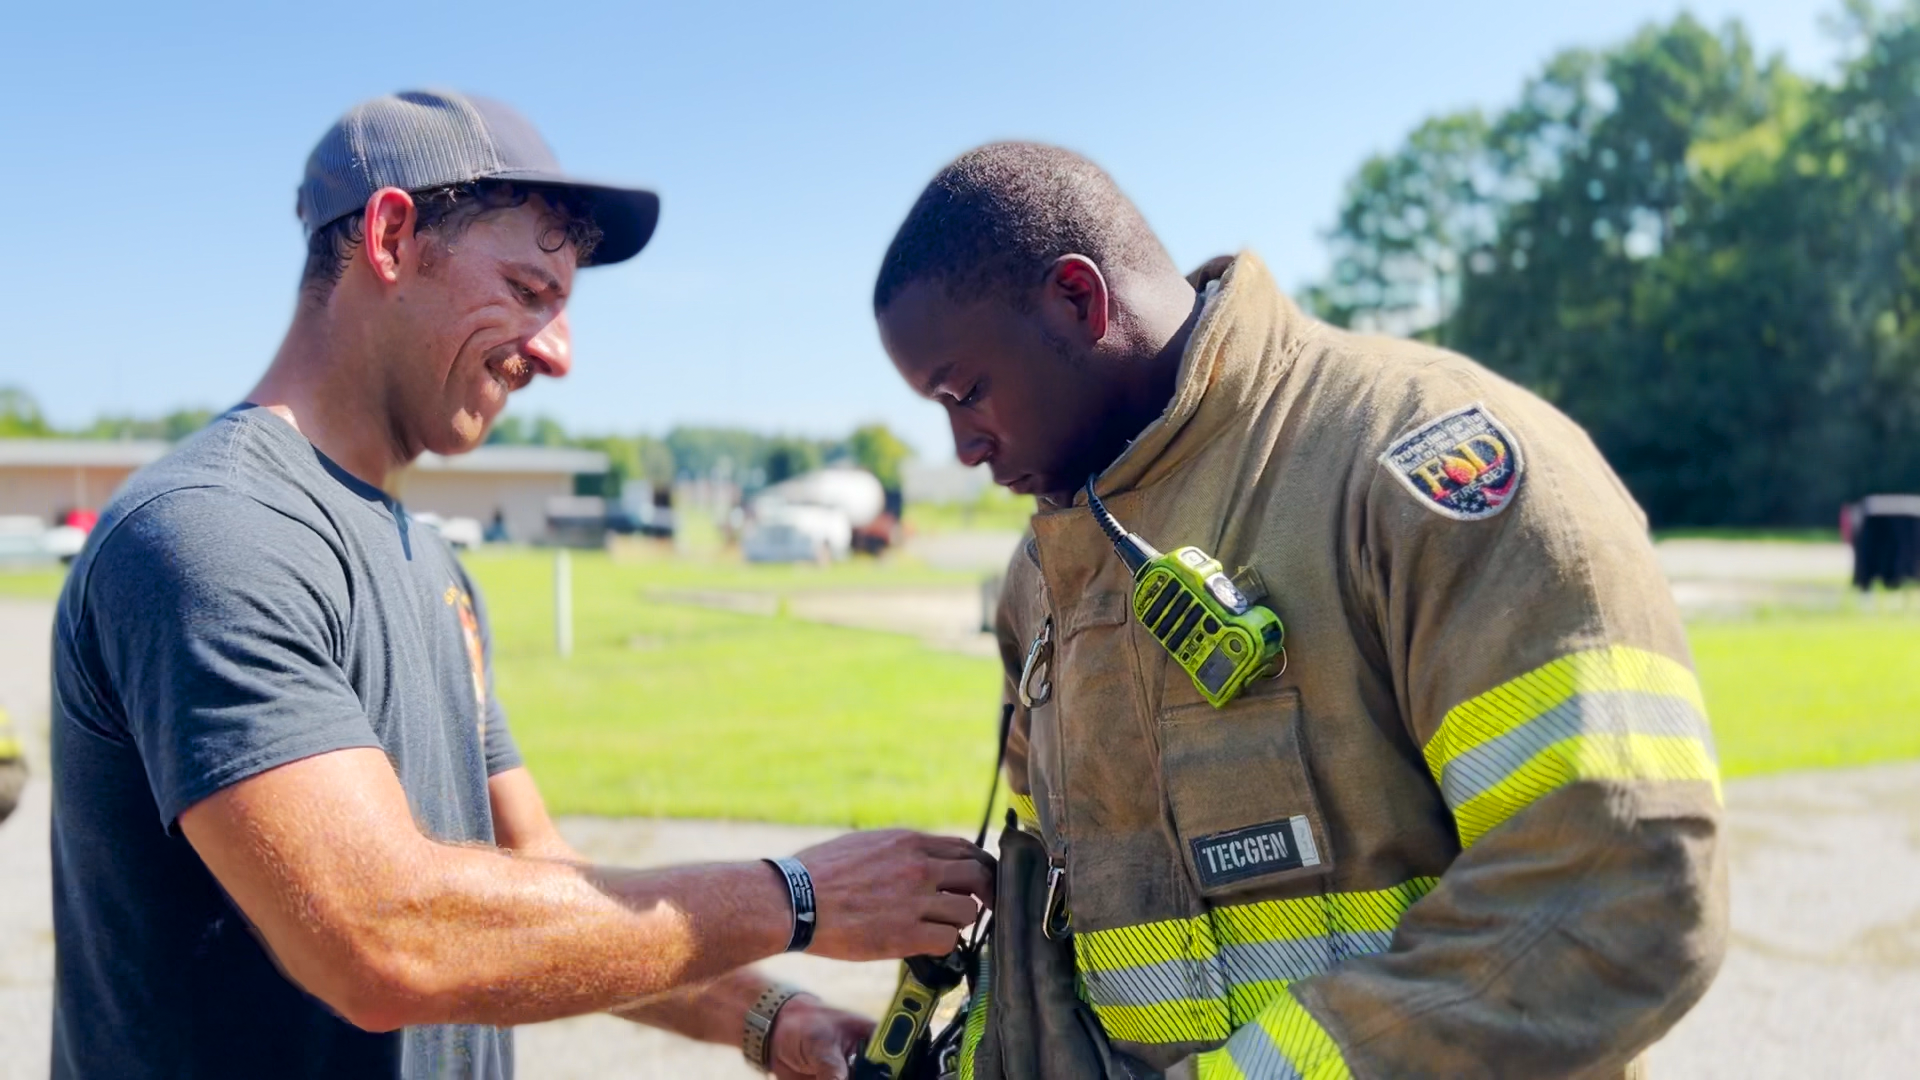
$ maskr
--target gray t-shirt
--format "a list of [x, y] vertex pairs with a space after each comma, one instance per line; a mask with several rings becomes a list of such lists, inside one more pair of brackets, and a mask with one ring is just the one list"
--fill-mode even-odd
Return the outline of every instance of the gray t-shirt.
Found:
[[492, 842], [487, 778], [520, 762], [492, 688], [490, 638], [479, 594], [436, 532], [410, 521], [403, 507], [330, 462], [286, 422], [261, 408], [242, 406], [132, 478], [107, 509], [70, 574], [57, 611], [53, 669], [53, 898], [57, 952], [52, 1074], [57, 1078], [511, 1077], [511, 1033], [487, 1027], [429, 1027], [376, 1035], [354, 1028], [285, 978], [177, 827], [180, 813], [228, 785], [301, 758], [346, 748], [379, 747], [389, 756], [423, 831], [450, 842]]

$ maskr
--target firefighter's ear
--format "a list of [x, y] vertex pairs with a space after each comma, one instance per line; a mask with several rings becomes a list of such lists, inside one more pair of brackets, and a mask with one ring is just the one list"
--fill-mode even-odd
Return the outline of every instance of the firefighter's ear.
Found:
[[1111, 295], [1104, 275], [1092, 260], [1082, 255], [1068, 254], [1056, 259], [1041, 287], [1040, 314], [1048, 328], [1083, 349], [1089, 349], [1104, 338], [1109, 327]]

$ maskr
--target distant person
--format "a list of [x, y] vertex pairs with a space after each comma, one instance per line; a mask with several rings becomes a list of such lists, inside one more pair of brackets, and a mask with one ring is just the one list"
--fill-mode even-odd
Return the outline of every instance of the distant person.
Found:
[[[910, 210], [882, 261], [873, 299], [882, 342], [904, 380], [947, 411], [959, 460], [1041, 503], [1006, 575], [997, 625], [1013, 722], [1007, 773], [1021, 813], [1052, 859], [1043, 890], [1061, 978], [1036, 989], [1048, 952], [1003, 895], [996, 930], [1028, 964], [995, 965], [987, 1017], [967, 1046], [974, 1076], [1011, 1080], [1040, 1052], [1112, 1075], [1104, 1042], [1155, 1075], [1263, 1080], [1306, 1077], [1620, 1076], [1702, 996], [1724, 954], [1727, 908], [1718, 769], [1684, 634], [1638, 509], [1582, 431], [1538, 398], [1463, 357], [1415, 342], [1349, 334], [1301, 313], [1251, 252], [1182, 276], [1137, 209], [1098, 166], [1063, 149], [1011, 142], [975, 149], [941, 170]], [[1091, 477], [1117, 519], [1163, 552], [1193, 544], [1215, 557], [1285, 621], [1284, 665], [1217, 710], [1161, 644], [1200, 633], [1202, 608], [1178, 598], [1134, 615], [1133, 580], [1080, 493]], [[1079, 1040], [1071, 1014], [1038, 1020], [1004, 1003], [1075, 1000], [1097, 1020], [1100, 1039]]]
[[510, 539], [504, 516], [504, 510], [497, 509], [485, 531], [483, 537], [483, 543], [506, 543]]
[[52, 1073], [56, 1077], [510, 1077], [513, 1025], [609, 1009], [713, 1042], [743, 1042], [753, 1062], [787, 1078], [840, 1076], [871, 1023], [778, 987], [741, 966], [794, 947], [841, 959], [877, 959], [948, 950], [989, 885], [985, 855], [967, 843], [900, 832], [851, 835], [801, 853], [796, 863], [709, 864], [644, 872], [588, 865], [556, 832], [494, 696], [486, 606], [448, 547], [382, 490], [419, 453], [458, 454], [479, 446], [512, 392], [573, 365], [565, 311], [577, 266], [614, 264], [638, 253], [656, 223], [655, 195], [570, 180], [526, 119], [499, 103], [444, 93], [404, 93], [356, 106], [320, 140], [298, 191], [309, 251], [291, 329], [249, 398], [131, 480], [107, 510], [68, 580], [57, 612], [53, 712], [53, 880], [57, 951]]

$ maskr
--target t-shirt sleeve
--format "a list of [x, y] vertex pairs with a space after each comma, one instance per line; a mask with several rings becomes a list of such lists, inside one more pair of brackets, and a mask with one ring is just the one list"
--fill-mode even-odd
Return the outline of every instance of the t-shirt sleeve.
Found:
[[344, 670], [348, 582], [339, 553], [313, 529], [242, 495], [211, 487], [170, 492], [136, 509], [104, 538], [88, 569], [84, 602], [105, 679], [118, 700], [142, 760], [163, 827], [171, 829], [182, 812], [223, 788], [281, 765], [329, 751], [381, 745]]
[[523, 761], [507, 721], [507, 715], [496, 691], [494, 642], [488, 609], [481, 590], [462, 567], [462, 578], [472, 599], [481, 637], [486, 698], [483, 734], [487, 773], [490, 777], [522, 765]]

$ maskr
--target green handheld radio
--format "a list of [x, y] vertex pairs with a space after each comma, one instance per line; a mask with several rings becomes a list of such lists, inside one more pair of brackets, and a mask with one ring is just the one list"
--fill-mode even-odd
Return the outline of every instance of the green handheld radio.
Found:
[[944, 957], [916, 956], [905, 959], [894, 999], [881, 1019], [863, 1053], [852, 1062], [852, 1080], [901, 1080], [916, 1063], [915, 1054], [925, 1049], [922, 1042], [940, 999], [964, 980], [966, 973], [966, 950], [958, 948]]
[[1217, 709], [1226, 705], [1284, 654], [1284, 627], [1274, 611], [1252, 603], [1225, 573], [1222, 564], [1197, 547], [1186, 546], [1164, 555], [1121, 525], [1100, 501], [1091, 478], [1086, 487], [1089, 508], [1134, 578], [1133, 613], [1192, 679], [1203, 696]]

